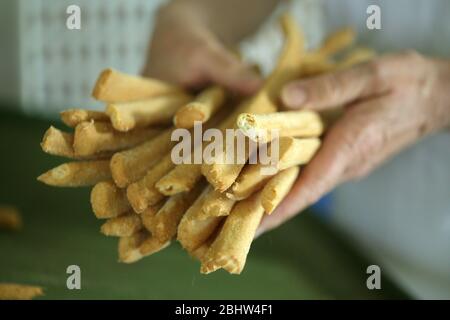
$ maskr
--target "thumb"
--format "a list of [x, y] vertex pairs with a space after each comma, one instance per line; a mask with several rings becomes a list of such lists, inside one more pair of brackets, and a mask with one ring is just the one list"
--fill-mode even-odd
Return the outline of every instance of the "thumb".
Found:
[[236, 56], [220, 45], [211, 49], [205, 57], [205, 59], [202, 64], [204, 69], [203, 71], [210, 80], [218, 84], [220, 84], [236, 92], [247, 95], [251, 94], [258, 90], [262, 83], [261, 77], [248, 65], [239, 60]]
[[379, 94], [386, 89], [386, 85], [379, 81], [377, 74], [372, 66], [372, 64], [368, 63], [348, 69], [291, 82], [284, 86], [281, 93], [281, 99], [284, 105], [288, 108], [296, 109], [303, 107], [318, 110], [322, 110], [349, 103], [360, 98], [365, 98], [371, 95]]

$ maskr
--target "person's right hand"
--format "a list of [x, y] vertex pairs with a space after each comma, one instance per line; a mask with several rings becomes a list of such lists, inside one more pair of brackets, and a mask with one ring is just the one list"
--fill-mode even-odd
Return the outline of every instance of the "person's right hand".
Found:
[[261, 78], [247, 65], [240, 61], [236, 55], [229, 51], [225, 47], [213, 33], [206, 26], [206, 17], [201, 17], [201, 12], [195, 11], [185, 7], [179, 8], [173, 5], [161, 9], [158, 14], [147, 61], [143, 74], [152, 77], [178, 84], [184, 87], [196, 89], [201, 88], [211, 83], [218, 84], [240, 94], [253, 94], [261, 84]]

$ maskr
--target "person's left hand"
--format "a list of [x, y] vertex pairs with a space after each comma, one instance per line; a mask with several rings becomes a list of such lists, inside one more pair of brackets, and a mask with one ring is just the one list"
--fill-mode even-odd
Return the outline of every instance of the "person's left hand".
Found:
[[387, 159], [425, 135], [447, 126], [450, 122], [450, 62], [430, 59], [413, 52], [397, 54], [381, 57], [371, 62], [348, 69], [307, 79], [295, 81], [284, 87], [281, 98], [286, 107], [294, 109], [305, 108], [320, 111], [344, 105], [345, 112], [328, 131], [319, 151], [309, 164], [305, 166], [289, 194], [275, 211], [263, 219], [257, 233], [258, 235], [279, 225], [319, 199], [339, 184], [349, 180], [356, 179], [366, 176]]

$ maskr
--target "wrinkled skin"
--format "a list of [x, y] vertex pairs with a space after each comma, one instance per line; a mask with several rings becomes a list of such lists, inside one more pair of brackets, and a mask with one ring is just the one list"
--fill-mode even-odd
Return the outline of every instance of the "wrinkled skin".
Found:
[[303, 170], [291, 191], [274, 213], [263, 220], [259, 229], [258, 234], [276, 227], [319, 199], [338, 185], [344, 182], [365, 177], [386, 160], [426, 135], [446, 127], [450, 122], [450, 62], [434, 60], [422, 56], [414, 52], [406, 52], [381, 57], [371, 62], [345, 70], [308, 79], [295, 81], [284, 87], [281, 97], [285, 106], [292, 109], [306, 108], [321, 111], [341, 105], [345, 110], [342, 116], [331, 126], [324, 139], [322, 147], [313, 159]]

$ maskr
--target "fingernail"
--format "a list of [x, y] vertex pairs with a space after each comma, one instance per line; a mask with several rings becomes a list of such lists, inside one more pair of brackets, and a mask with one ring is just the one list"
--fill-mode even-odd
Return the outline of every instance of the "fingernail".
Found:
[[282, 93], [281, 97], [284, 104], [288, 107], [293, 108], [297, 108], [299, 107], [306, 102], [307, 98], [307, 94], [305, 90], [303, 88], [296, 86], [286, 86], [282, 91]]

